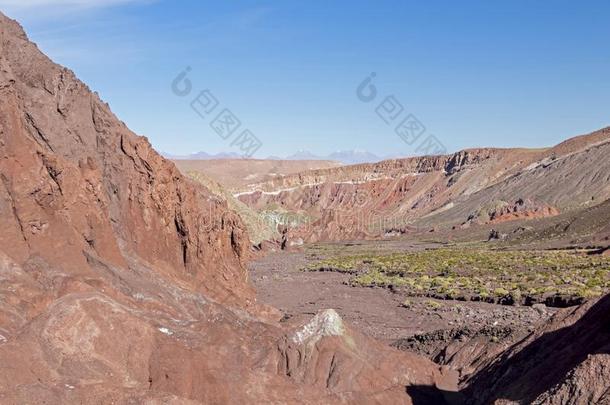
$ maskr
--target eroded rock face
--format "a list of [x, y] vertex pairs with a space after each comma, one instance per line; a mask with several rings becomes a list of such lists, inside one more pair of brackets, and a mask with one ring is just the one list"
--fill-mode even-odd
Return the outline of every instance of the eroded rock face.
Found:
[[[86, 403], [353, 403], [380, 403], [388, 397], [398, 403], [410, 403], [406, 384], [435, 384], [442, 377], [437, 366], [422, 358], [402, 356], [403, 364], [394, 365], [396, 351], [354, 334], [333, 312], [318, 316], [296, 336], [278, 325], [278, 311], [257, 305], [244, 269], [248, 240], [240, 219], [205, 188], [184, 178], [175, 167], [157, 154], [145, 138], [133, 134], [98, 97], [66, 69], [52, 63], [29, 41], [19, 25], [0, 13], [0, 283], [0, 403]], [[299, 379], [281, 370], [280, 360], [293, 356], [294, 350], [308, 353], [307, 361], [289, 367]], [[313, 376], [332, 375], [332, 384], [320, 384]], [[340, 358], [332, 373], [324, 359]], [[384, 381], [371, 364], [381, 367]], [[391, 380], [392, 394], [385, 393]]]
[[610, 166], [607, 156], [610, 152], [610, 127], [567, 141], [553, 148], [536, 150], [518, 149], [471, 149], [444, 156], [427, 156], [309, 171], [275, 178], [269, 181], [246, 185], [235, 194], [242, 202], [259, 211], [275, 210], [300, 214], [309, 219], [306, 223], [291, 225], [290, 236], [308, 241], [390, 237], [407, 233], [406, 229], [449, 229], [453, 227], [521, 221], [557, 216], [561, 213], [590, 207], [610, 198], [609, 178]]
[[235, 302], [252, 295], [245, 285], [245, 272], [240, 262], [246, 250], [240, 220], [203, 188], [192, 186], [175, 168], [156, 153], [145, 138], [134, 134], [112, 114], [108, 107], [67, 69], [55, 65], [30, 42], [17, 24], [2, 16], [1, 54], [2, 58], [0, 113], [2, 182], [0, 192], [3, 203], [2, 227], [6, 230], [0, 238], [1, 246], [14, 246], [8, 254], [19, 263], [24, 263], [35, 253], [49, 266], [83, 273], [88, 266], [88, 256], [99, 257], [114, 265], [126, 265], [125, 255], [133, 255], [167, 271], [169, 276], [216, 295], [223, 300], [233, 297]]

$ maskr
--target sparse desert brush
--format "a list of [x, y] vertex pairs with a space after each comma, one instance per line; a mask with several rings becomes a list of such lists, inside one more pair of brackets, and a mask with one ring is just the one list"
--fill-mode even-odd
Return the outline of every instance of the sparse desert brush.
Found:
[[428, 309], [436, 310], [442, 308], [443, 306], [442, 304], [436, 301], [432, 300], [427, 300], [425, 303], [426, 307], [430, 308]]
[[511, 290], [510, 295], [516, 303], [520, 302], [522, 298], [522, 292], [518, 289], [516, 289], [512, 291]]
[[602, 291], [600, 290], [591, 289], [585, 288], [586, 289], [582, 289], [578, 290], [578, 296], [588, 299], [593, 298], [599, 297], [602, 293]]
[[353, 272], [358, 273], [352, 279], [352, 285], [365, 286], [399, 286], [415, 297], [424, 294], [432, 296], [444, 296], [450, 299], [461, 297], [483, 300], [493, 297], [511, 296], [516, 304], [520, 303], [524, 294], [536, 298], [542, 299], [546, 296], [555, 294], [586, 298], [596, 296], [610, 289], [610, 259], [583, 255], [570, 252], [473, 250], [445, 248], [441, 249], [395, 254], [375, 254], [371, 253], [348, 256], [337, 256], [315, 263], [312, 269], [329, 268], [335, 271]]
[[451, 288], [446, 291], [447, 298], [454, 299], [458, 297], [460, 293], [460, 291], [456, 288]]

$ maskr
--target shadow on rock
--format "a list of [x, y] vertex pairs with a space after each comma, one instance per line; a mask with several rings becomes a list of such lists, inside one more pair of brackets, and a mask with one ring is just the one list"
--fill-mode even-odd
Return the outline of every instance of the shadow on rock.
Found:
[[[578, 307], [567, 309], [558, 313], [543, 327], [512, 346], [496, 359], [468, 379], [466, 388], [463, 392], [472, 404], [486, 404], [501, 399], [527, 403], [541, 401], [549, 395], [556, 397], [564, 392], [567, 401], [575, 392], [569, 393], [575, 387], [582, 387], [576, 392], [584, 402], [594, 403], [609, 392], [610, 380], [610, 306], [610, 294], [600, 299], [591, 301]], [[560, 400], [552, 403], [567, 403]]]

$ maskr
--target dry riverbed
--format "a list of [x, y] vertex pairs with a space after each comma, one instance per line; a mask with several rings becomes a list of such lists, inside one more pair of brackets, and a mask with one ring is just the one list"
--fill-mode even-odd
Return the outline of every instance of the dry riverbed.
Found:
[[[516, 306], [453, 300], [440, 300], [424, 297], [408, 297], [401, 290], [379, 287], [352, 286], [349, 282], [352, 275], [339, 272], [305, 270], [309, 265], [323, 259], [341, 254], [350, 255], [363, 253], [378, 254], [416, 252], [441, 246], [423, 243], [403, 241], [332, 243], [306, 247], [303, 252], [272, 252], [250, 264], [250, 278], [257, 291], [258, 301], [274, 306], [284, 312], [284, 322], [296, 323], [304, 321], [322, 309], [333, 308], [353, 327], [372, 337], [391, 343], [416, 335], [438, 335], [438, 331], [447, 331], [467, 328], [473, 331], [489, 331], [489, 339], [496, 339], [495, 331], [509, 331], [512, 335], [525, 333], [552, 315], [557, 310], [543, 305], [529, 306]], [[442, 335], [452, 336], [451, 332]]]

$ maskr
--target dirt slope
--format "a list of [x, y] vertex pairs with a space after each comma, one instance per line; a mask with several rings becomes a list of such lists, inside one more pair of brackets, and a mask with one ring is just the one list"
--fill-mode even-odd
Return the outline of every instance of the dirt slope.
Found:
[[550, 247], [573, 246], [588, 247], [602, 249], [610, 247], [610, 199], [594, 206], [572, 211], [555, 217], [542, 220], [532, 226], [510, 235], [507, 239], [507, 243], [512, 245], [533, 246], [541, 243]]
[[528, 198], [539, 201], [563, 211], [569, 211], [591, 206], [610, 198], [610, 161], [606, 158], [610, 153], [610, 130], [601, 131], [608, 136], [606, 143], [592, 145], [583, 150], [558, 157], [546, 158], [535, 163], [521, 171], [492, 186], [486, 188], [466, 197], [457, 198], [453, 208], [429, 218], [428, 222], [439, 224], [450, 224], [458, 222], [460, 218], [467, 217], [470, 212], [490, 201], [510, 201], [522, 198]]
[[484, 365], [468, 380], [465, 392], [474, 404], [497, 403], [508, 400], [520, 403], [551, 404], [580, 404], [607, 403], [610, 399], [610, 322], [610, 295], [593, 301], [579, 307], [563, 310], [554, 316], [547, 324]]

